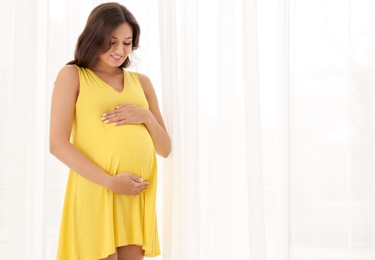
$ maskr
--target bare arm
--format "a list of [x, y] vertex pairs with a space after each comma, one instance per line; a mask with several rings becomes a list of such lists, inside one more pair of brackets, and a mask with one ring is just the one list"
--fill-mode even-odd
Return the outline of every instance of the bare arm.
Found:
[[142, 85], [147, 99], [149, 104], [149, 109], [150, 113], [144, 123], [148, 129], [153, 140], [155, 148], [157, 153], [164, 157], [166, 157], [170, 154], [171, 150], [171, 144], [170, 137], [167, 131], [160, 111], [156, 94], [151, 82], [147, 76], [138, 73], [138, 76]]
[[136, 195], [147, 186], [147, 182], [142, 182], [140, 178], [129, 174], [120, 174], [113, 177], [109, 175], [89, 159], [74, 146], [70, 142], [70, 138], [74, 114], [75, 106], [79, 91], [79, 80], [78, 71], [75, 66], [69, 65], [62, 68], [57, 77], [52, 95], [50, 127], [50, 152], [71, 169], [90, 181], [105, 187], [117, 193]]

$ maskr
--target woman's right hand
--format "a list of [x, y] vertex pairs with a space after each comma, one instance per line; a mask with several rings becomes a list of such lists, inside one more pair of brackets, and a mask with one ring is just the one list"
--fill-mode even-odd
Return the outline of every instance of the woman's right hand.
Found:
[[125, 173], [123, 172], [109, 178], [108, 184], [106, 185], [106, 189], [107, 188], [115, 193], [123, 195], [132, 195], [137, 196], [140, 192], [144, 191], [149, 184], [147, 181], [143, 181], [140, 177], [133, 175], [129, 173]]

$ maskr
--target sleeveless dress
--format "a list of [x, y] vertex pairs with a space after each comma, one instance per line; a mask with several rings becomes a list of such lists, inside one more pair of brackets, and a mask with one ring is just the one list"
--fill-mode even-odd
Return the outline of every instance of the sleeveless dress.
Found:
[[114, 253], [116, 247], [134, 244], [142, 246], [146, 256], [152, 257], [160, 254], [156, 215], [157, 160], [152, 140], [147, 128], [143, 124], [137, 125], [126, 125], [116, 126], [101, 121], [101, 117], [104, 112], [112, 110], [118, 105], [131, 103], [143, 108], [148, 108], [148, 103], [136, 73], [124, 70], [124, 87], [122, 92], [117, 91], [103, 81], [90, 69], [81, 68], [77, 66], [80, 80], [80, 89], [76, 104], [71, 140], [74, 145], [86, 156], [111, 176], [123, 172], [127, 172], [136, 175], [149, 182], [148, 187], [139, 196], [119, 195], [82, 177], [70, 169], [62, 216], [57, 260], [98, 260]]

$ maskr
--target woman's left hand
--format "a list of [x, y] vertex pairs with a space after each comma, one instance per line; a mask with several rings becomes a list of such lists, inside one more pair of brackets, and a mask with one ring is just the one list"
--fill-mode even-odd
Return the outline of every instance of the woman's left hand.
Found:
[[114, 123], [114, 125], [135, 124], [140, 124], [145, 123], [149, 115], [150, 111], [147, 109], [141, 108], [133, 104], [124, 104], [117, 106], [116, 109], [106, 112], [103, 114], [101, 120], [105, 122], [106, 123]]

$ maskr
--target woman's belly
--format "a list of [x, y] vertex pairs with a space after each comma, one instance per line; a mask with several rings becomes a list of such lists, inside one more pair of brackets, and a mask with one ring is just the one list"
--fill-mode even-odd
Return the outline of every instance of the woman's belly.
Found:
[[76, 129], [73, 142], [76, 147], [81, 151], [90, 159], [110, 175], [115, 175], [121, 172], [127, 172], [139, 176], [145, 180], [149, 179], [153, 171], [156, 160], [154, 146], [150, 135], [147, 129], [143, 124], [137, 125], [125, 125], [117, 126], [101, 122], [88, 130], [86, 126], [84, 131], [80, 131], [79, 125]]

